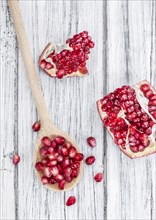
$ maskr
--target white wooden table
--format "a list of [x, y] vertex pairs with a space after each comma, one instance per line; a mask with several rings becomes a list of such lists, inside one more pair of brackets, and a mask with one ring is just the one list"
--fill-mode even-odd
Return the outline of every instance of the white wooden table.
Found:
[[[144, 79], [148, 79], [156, 88], [156, 1], [145, 0], [133, 1], [72, 1], [43, 1], [21, 0], [20, 4], [26, 29], [37, 69], [39, 74], [46, 103], [51, 116], [56, 125], [73, 137], [77, 142], [86, 156], [92, 154], [96, 156], [96, 164], [90, 167], [84, 166], [84, 175], [79, 184], [71, 191], [64, 193], [55, 193], [44, 188], [37, 180], [32, 165], [32, 153], [37, 134], [32, 131], [31, 126], [37, 118], [37, 114], [25, 74], [25, 70], [19, 49], [6, 0], [1, 0], [0, 28], [1, 32], [0, 39], [1, 70], [0, 79], [0, 135], [1, 139], [0, 144], [0, 220], [7, 220], [20, 219], [18, 220], [56, 219], [60, 220], [69, 219], [95, 219], [100, 220], [104, 219], [151, 220], [156, 220], [156, 154], [144, 158], [132, 160], [122, 154], [102, 125], [96, 107], [96, 101], [107, 93], [124, 84], [134, 84]], [[97, 45], [92, 52], [88, 64], [89, 76], [84, 77], [59, 80], [50, 78], [39, 69], [37, 64], [40, 53], [46, 44], [51, 41], [56, 42], [64, 42], [69, 36], [87, 29]], [[13, 152], [18, 152], [21, 157], [21, 161], [16, 169], [9, 158]], [[86, 138], [91, 135], [95, 136], [98, 144], [96, 148], [90, 149], [86, 143]], [[104, 182], [97, 184], [93, 179], [93, 175], [100, 171], [105, 173]], [[65, 202], [70, 195], [76, 195], [77, 202], [74, 206], [66, 207]]]

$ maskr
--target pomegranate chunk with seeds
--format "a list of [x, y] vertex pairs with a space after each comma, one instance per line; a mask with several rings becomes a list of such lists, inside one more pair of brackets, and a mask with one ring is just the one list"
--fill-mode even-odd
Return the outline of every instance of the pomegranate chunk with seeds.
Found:
[[40, 159], [36, 162], [35, 167], [40, 177], [43, 184], [48, 184], [48, 186], [53, 185], [55, 184], [57, 189], [61, 190], [66, 189], [67, 184], [68, 184], [73, 181], [75, 181], [75, 178], [79, 176], [83, 158], [84, 157], [82, 153], [79, 153], [77, 149], [68, 142], [66, 141], [64, 137], [58, 136], [57, 136], [53, 138], [49, 137], [43, 137], [41, 140], [41, 144], [40, 148], [38, 152], [38, 157]]
[[114, 141], [125, 154], [131, 158], [143, 157], [156, 152], [156, 92], [154, 88], [145, 80], [133, 86], [123, 86], [119, 88], [107, 95], [102, 99], [97, 101], [97, 107], [101, 118], [103, 123], [110, 133], [114, 140]]
[[94, 43], [86, 30], [82, 32], [73, 36], [73, 38], [69, 38], [64, 45], [56, 45], [49, 43], [45, 48], [40, 57], [39, 61], [39, 65], [48, 75], [52, 77], [56, 77], [60, 79], [62, 78], [74, 76], [83, 76], [87, 74], [88, 72], [86, 65], [86, 61], [87, 61], [89, 57], [90, 51], [94, 46]]

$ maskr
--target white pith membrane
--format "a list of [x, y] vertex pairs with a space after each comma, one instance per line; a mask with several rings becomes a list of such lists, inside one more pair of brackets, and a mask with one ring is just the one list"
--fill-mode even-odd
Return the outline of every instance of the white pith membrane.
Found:
[[[152, 133], [148, 136], [148, 141], [149, 139], [150, 143], [147, 147], [145, 147], [143, 151], [135, 152], [131, 151], [128, 138], [130, 133], [129, 126], [131, 125], [127, 119], [126, 120], [125, 110], [122, 108], [119, 112], [117, 116], [118, 119], [119, 117], [123, 118], [128, 126], [128, 132], [126, 138], [126, 142], [124, 146], [125, 147], [118, 145], [121, 151], [122, 151], [128, 156], [133, 159], [134, 158], [142, 157], [156, 152], [156, 124], [153, 125], [152, 129]], [[145, 80], [144, 80], [131, 87], [132, 88], [135, 90], [136, 98], [139, 103], [141, 107], [148, 115], [152, 120], [154, 123], [156, 123], [156, 119], [151, 115], [148, 109], [148, 105], [149, 99], [145, 97], [143, 92], [140, 90], [140, 86], [145, 84], [149, 85], [154, 94], [156, 94], [156, 92], [152, 86]], [[97, 101], [97, 106], [100, 116], [102, 120], [107, 116], [107, 113], [101, 109], [102, 105], [101, 100], [100, 100]], [[110, 131], [110, 127], [108, 126], [106, 126], [113, 139], [114, 139], [114, 134]], [[137, 130], [137, 133], [138, 131], [141, 135], [141, 132]], [[105, 98], [107, 96], [106, 94]]]
[[[88, 58], [84, 58], [90, 53], [90, 49], [94, 47], [94, 43], [91, 39], [91, 37], [87, 34], [89, 33], [85, 31], [80, 33], [73, 36], [73, 38], [69, 38], [66, 42], [66, 44], [57, 44], [57, 45], [50, 43], [46, 46], [41, 55], [39, 61], [39, 65], [49, 76], [53, 77], [64, 78], [72, 76], [84, 76], [89, 73], [86, 66], [86, 62]], [[57, 55], [59, 54], [63, 55], [62, 54], [63, 51], [69, 51], [76, 54], [74, 59], [70, 54], [66, 55], [69, 56], [67, 60], [65, 55], [64, 54], [61, 58], [65, 60], [65, 63], [61, 64], [59, 64], [61, 63], [57, 64], [60, 59], [54, 61], [52, 57]], [[64, 72], [63, 77], [58, 77], [57, 72], [60, 70], [64, 70]], [[48, 63], [48, 68], [45, 67], [47, 67], [44, 61]], [[76, 51], [75, 46], [77, 46], [77, 50]], [[88, 43], [84, 42], [86, 41], [88, 40]], [[67, 70], [63, 69], [65, 68], [69, 69]], [[84, 34], [87, 36], [82, 36]], [[86, 48], [90, 48], [88, 49], [86, 51]], [[82, 56], [79, 55], [80, 52]], [[61, 67], [56, 66], [61, 65]], [[73, 66], [75, 66], [76, 65], [75, 69]], [[79, 38], [81, 38], [80, 42]], [[77, 61], [74, 60], [77, 59]], [[79, 62], [78, 63], [78, 64], [75, 63]], [[83, 66], [81, 66], [82, 63]], [[76, 38], [77, 35], [77, 40]], [[71, 64], [66, 64], [69, 63]]]

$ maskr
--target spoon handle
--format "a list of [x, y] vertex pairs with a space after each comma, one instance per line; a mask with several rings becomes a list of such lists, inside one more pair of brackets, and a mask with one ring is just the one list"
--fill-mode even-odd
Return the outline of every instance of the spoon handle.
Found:
[[23, 23], [22, 17], [20, 11], [19, 4], [17, 0], [8, 0], [8, 4], [10, 9], [13, 20], [14, 25], [16, 32], [19, 45], [24, 62], [28, 79], [32, 93], [36, 106], [39, 116], [41, 123], [44, 127], [45, 122], [49, 121], [51, 124], [51, 122], [46, 106], [41, 89], [39, 82], [39, 80], [34, 64], [32, 56], [30, 49], [28, 45], [26, 34]]

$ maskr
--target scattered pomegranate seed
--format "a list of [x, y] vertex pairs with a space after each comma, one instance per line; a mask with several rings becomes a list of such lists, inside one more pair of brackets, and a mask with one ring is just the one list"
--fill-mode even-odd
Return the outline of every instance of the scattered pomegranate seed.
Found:
[[32, 128], [34, 132], [38, 132], [40, 129], [40, 123], [41, 122], [37, 121], [33, 124]]
[[92, 165], [95, 161], [95, 157], [94, 156], [90, 156], [88, 157], [87, 157], [85, 162], [86, 162], [87, 165]]
[[20, 156], [16, 154], [14, 154], [12, 160], [13, 164], [16, 165], [20, 162]]
[[95, 181], [97, 182], [101, 182], [103, 179], [103, 173], [97, 173], [94, 177]]
[[75, 196], [70, 196], [67, 201], [66, 204], [66, 206], [70, 206], [76, 203], [76, 199]]
[[51, 139], [48, 137], [43, 137], [41, 140], [41, 141], [44, 146], [49, 146], [47, 147], [51, 146]]
[[96, 139], [93, 137], [88, 137], [87, 139], [87, 143], [91, 146], [89, 147], [95, 147], [96, 145]]

